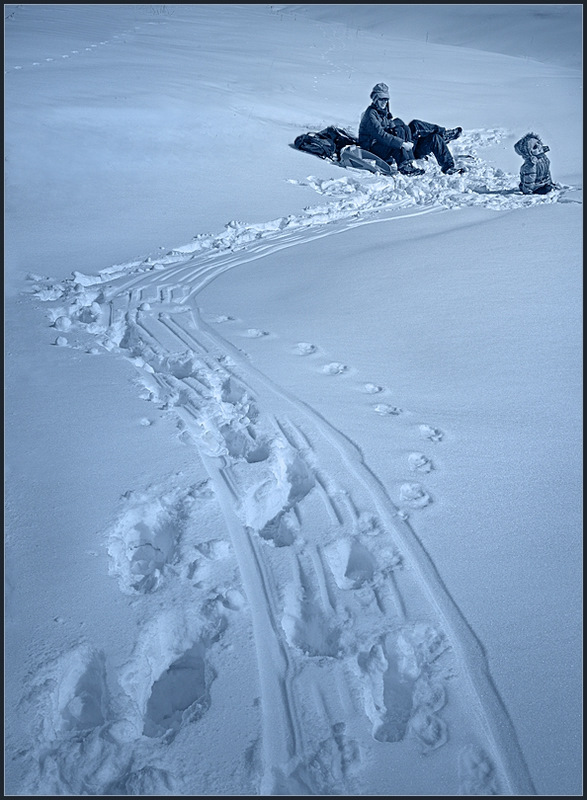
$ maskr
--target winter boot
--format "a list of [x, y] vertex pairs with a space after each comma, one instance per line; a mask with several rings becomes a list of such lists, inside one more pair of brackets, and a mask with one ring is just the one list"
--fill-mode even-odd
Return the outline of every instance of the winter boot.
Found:
[[463, 167], [458, 167], [454, 164], [453, 166], [446, 169], [442, 170], [443, 174], [449, 175], [456, 174], [462, 174], [466, 172], [466, 169]]
[[459, 127], [454, 128], [450, 129], [446, 129], [442, 134], [444, 141], [448, 143], [459, 138], [462, 132], [462, 127]]
[[420, 175], [424, 174], [425, 170], [421, 168], [416, 167], [413, 163], [407, 162], [399, 167], [399, 172], [404, 175], [409, 176], [413, 176]]

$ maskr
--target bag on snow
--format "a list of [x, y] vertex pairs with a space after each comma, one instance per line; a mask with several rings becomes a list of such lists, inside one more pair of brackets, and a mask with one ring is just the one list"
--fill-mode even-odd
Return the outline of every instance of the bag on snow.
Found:
[[313, 154], [324, 159], [339, 160], [342, 149], [347, 146], [352, 145], [357, 145], [358, 141], [354, 136], [343, 129], [334, 126], [330, 126], [318, 132], [308, 132], [297, 137], [294, 141], [294, 147], [299, 150]]

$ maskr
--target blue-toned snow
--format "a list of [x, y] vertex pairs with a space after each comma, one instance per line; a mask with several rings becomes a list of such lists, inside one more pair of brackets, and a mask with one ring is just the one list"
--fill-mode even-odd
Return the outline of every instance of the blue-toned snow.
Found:
[[[581, 645], [582, 483], [582, 158], [581, 5], [165, 5], [7, 4], [5, 22], [5, 791], [9, 795], [578, 795], [582, 793]], [[355, 132], [373, 84], [388, 82], [393, 113], [464, 128], [450, 148], [467, 173], [444, 177], [431, 159], [421, 177], [381, 176], [328, 163], [289, 147], [297, 134], [335, 124]], [[547, 142], [556, 192], [540, 198], [517, 192], [520, 163], [512, 144], [530, 130]]]

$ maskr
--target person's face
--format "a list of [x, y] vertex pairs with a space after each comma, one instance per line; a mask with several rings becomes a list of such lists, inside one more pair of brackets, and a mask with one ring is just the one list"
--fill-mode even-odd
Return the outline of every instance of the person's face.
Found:
[[380, 110], [384, 110], [386, 106], [388, 101], [387, 98], [379, 97], [377, 97], [375, 103], [376, 101], [376, 105]]
[[528, 145], [531, 155], [536, 156], [542, 155], [545, 151], [545, 149], [541, 143], [536, 139], [533, 138], [529, 140]]

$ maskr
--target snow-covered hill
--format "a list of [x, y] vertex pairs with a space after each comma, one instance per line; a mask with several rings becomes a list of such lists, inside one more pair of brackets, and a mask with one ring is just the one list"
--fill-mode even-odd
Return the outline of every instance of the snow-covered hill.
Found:
[[[581, 6], [479, 6], [59, 5], [5, 6], [6, 234], [6, 789], [7, 794], [181, 795], [332, 794], [363, 795], [580, 794], [581, 790], [580, 648], [581, 494], [581, 205], [580, 52], [569, 33], [581, 20]], [[421, 177], [379, 176], [325, 162], [288, 147], [298, 133], [336, 123], [355, 130], [373, 83], [388, 82], [395, 113], [465, 128], [451, 149], [467, 173], [447, 177], [429, 160]], [[560, 188], [544, 198], [517, 192], [519, 164], [512, 143], [528, 130], [538, 130], [551, 147], [553, 175]], [[507, 32], [526, 32], [534, 57]]]

